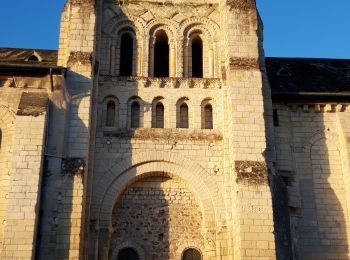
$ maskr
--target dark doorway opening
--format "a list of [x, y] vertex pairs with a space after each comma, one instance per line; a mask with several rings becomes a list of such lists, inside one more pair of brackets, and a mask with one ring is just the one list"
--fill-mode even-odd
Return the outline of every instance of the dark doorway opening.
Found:
[[120, 56], [120, 76], [132, 76], [133, 58], [133, 40], [131, 35], [127, 33], [126, 33], [121, 36]]
[[192, 40], [192, 77], [201, 78], [203, 77], [203, 43], [200, 37], [198, 36]]
[[156, 35], [156, 40], [154, 48], [154, 76], [157, 77], [169, 77], [169, 47], [168, 38], [165, 32], [163, 31], [159, 31]]
[[139, 257], [137, 253], [134, 249], [130, 248], [125, 248], [121, 250], [120, 250], [118, 254], [117, 260], [138, 260], [139, 258]]
[[182, 257], [182, 260], [201, 260], [202, 258], [201, 253], [197, 250], [193, 248], [188, 248], [190, 249], [185, 250]]

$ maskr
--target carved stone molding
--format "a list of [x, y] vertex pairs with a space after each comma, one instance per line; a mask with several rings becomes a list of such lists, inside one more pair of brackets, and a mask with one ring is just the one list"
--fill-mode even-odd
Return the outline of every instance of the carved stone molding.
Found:
[[230, 10], [235, 9], [247, 10], [248, 9], [256, 9], [256, 0], [227, 0], [226, 4], [230, 7]]
[[206, 130], [184, 129], [163, 129], [143, 128], [133, 130], [120, 130], [113, 133], [105, 133], [107, 135], [119, 138], [125, 138], [147, 140], [162, 140], [173, 141], [175, 142], [181, 140], [204, 141], [222, 141], [223, 137], [221, 132], [217, 130]]
[[67, 158], [62, 161], [62, 174], [67, 175], [83, 175], [84, 173], [86, 164], [84, 159], [80, 158]]
[[348, 112], [350, 107], [348, 103], [331, 103], [327, 104], [325, 103], [321, 104], [309, 103], [300, 103], [302, 104], [294, 103], [289, 103], [288, 105], [292, 112], [298, 112], [298, 111], [306, 113], [328, 113], [343, 112]]
[[36, 117], [46, 112], [48, 103], [48, 97], [47, 93], [29, 92], [23, 92], [21, 96], [20, 103], [18, 108], [17, 115], [22, 116], [32, 116]]
[[237, 183], [247, 184], [258, 185], [268, 184], [268, 170], [267, 166], [265, 162], [253, 161], [235, 161], [235, 169], [237, 176]]
[[259, 62], [257, 58], [245, 58], [235, 57], [231, 57], [229, 63], [231, 71], [232, 70], [246, 70], [255, 69], [259, 69]]
[[220, 79], [216, 78], [178, 78], [174, 77], [166, 78], [142, 77], [122, 77], [104, 76], [100, 76], [100, 82], [111, 82], [116, 84], [116, 86], [121, 86], [130, 87], [134, 86], [148, 88], [192, 88], [213, 89], [222, 89], [222, 83]]
[[89, 52], [71, 52], [67, 63], [67, 66], [70, 67], [77, 64], [77, 63], [81, 63], [83, 65], [91, 65], [92, 61], [92, 54]]

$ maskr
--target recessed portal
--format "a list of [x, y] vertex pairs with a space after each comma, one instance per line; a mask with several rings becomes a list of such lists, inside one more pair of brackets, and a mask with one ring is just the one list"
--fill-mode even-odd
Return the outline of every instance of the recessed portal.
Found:
[[121, 250], [120, 250], [118, 254], [117, 260], [138, 260], [139, 258], [139, 257], [137, 253], [134, 249], [130, 248], [125, 248]]
[[[182, 252], [178, 250], [190, 241], [199, 244], [205, 243], [202, 225], [203, 221], [202, 213], [197, 198], [184, 181], [175, 177], [170, 177], [163, 175], [165, 174], [160, 172], [158, 176], [152, 176], [144, 178], [129, 186], [120, 196], [117, 201], [113, 210], [112, 225], [114, 231], [112, 235], [110, 252], [124, 244], [130, 242], [139, 246], [144, 251], [138, 252], [145, 260], [156, 260], [175, 259], [175, 256]], [[157, 175], [158, 173], [150, 173], [153, 175]], [[133, 253], [129, 250], [129, 256]]]

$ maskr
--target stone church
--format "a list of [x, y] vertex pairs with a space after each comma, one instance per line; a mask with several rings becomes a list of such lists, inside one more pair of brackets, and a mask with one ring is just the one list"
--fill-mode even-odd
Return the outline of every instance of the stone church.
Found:
[[1, 48], [0, 53], [0, 259], [177, 260], [349, 259], [350, 229], [350, 60], [289, 58], [265, 58], [263, 48], [263, 25], [256, 8], [255, 0], [68, 0], [62, 12], [59, 51]]

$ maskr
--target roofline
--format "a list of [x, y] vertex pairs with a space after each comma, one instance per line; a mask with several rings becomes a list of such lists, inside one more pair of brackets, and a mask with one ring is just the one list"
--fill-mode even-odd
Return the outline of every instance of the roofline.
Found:
[[350, 62], [350, 58], [329, 58], [321, 57], [323, 58], [311, 57], [274, 57], [266, 56], [265, 59], [280, 59], [301, 60], [331, 60], [346, 61]]
[[49, 49], [33, 48], [22, 48], [18, 47], [20, 48], [12, 47], [1, 47], [0, 45], [0, 51], [1, 49], [14, 50], [26, 50], [45, 51], [58, 52], [58, 50], [56, 49]]
[[315, 102], [320, 101], [345, 101], [350, 102], [350, 92], [288, 92], [272, 91], [271, 93], [272, 101], [287, 101], [285, 100], [294, 101], [311, 101]]
[[65, 71], [66, 69], [67, 68], [55, 65], [47, 65], [33, 66], [33, 64], [2, 64], [0, 61], [0, 71], [7, 70], [21, 70], [36, 71], [55, 70], [61, 71]]

